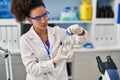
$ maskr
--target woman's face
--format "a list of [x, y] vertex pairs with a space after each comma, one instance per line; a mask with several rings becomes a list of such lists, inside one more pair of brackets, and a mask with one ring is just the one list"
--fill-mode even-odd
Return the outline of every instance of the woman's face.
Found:
[[46, 30], [47, 29], [48, 21], [48, 15], [47, 17], [48, 13], [44, 7], [42, 6], [41, 6], [36, 8], [32, 10], [31, 9], [29, 20], [33, 25], [36, 31], [37, 30]]

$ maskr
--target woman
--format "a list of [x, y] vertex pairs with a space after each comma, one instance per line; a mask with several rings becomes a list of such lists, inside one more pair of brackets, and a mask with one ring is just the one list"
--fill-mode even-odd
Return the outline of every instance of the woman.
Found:
[[[28, 19], [28, 21], [32, 24], [31, 29], [20, 38], [20, 51], [23, 63], [25, 66], [27, 74], [26, 79], [27, 80], [68, 80], [68, 77], [66, 67], [66, 59], [69, 58], [72, 53], [73, 52], [68, 51], [67, 56], [62, 55], [62, 47], [58, 48], [60, 41], [63, 41], [66, 37], [66, 30], [62, 28], [57, 27], [53, 27], [53, 28], [48, 26], [48, 16], [46, 16], [50, 13], [47, 11], [43, 2], [39, 0], [12, 0], [11, 3], [11, 11], [15, 16], [17, 21], [21, 23], [25, 20]], [[86, 41], [87, 37], [87, 33], [83, 28], [76, 24], [75, 25], [71, 25], [71, 26], [67, 28], [67, 31], [73, 34], [73, 36], [72, 40], [74, 40], [74, 42], [80, 44], [84, 44]]]

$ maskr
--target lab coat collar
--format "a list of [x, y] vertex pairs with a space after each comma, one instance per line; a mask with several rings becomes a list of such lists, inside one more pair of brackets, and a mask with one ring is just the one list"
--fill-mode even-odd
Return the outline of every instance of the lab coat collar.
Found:
[[[44, 49], [45, 53], [46, 51], [43, 45], [41, 45], [42, 43], [42, 41], [41, 41], [39, 36], [38, 35], [35, 31], [33, 27], [34, 26], [31, 27], [29, 33], [30, 31], [29, 38], [33, 41], [34, 41], [37, 47], [39, 48], [40, 46]], [[54, 46], [52, 45], [51, 44], [53, 44], [55, 39], [56, 39], [55, 36], [56, 38], [55, 34], [55, 30], [54, 29], [56, 28], [52, 28], [48, 26], [47, 25], [48, 37], [50, 44], [50, 51], [51, 54], [52, 49]], [[52, 53], [51, 55], [50, 53], [50, 55], [52, 59]], [[49, 57], [48, 56], [48, 58], [49, 58]]]
[[[38, 48], [39, 48], [40, 44], [42, 48], [43, 47], [44, 50], [44, 48], [41, 44], [42, 44], [42, 41], [41, 41], [39, 36], [35, 31], [33, 27], [33, 26], [30, 28], [29, 35], [28, 35], [30, 40], [34, 41], [37, 46], [39, 44]], [[50, 53], [51, 53], [51, 51], [54, 46], [52, 45], [56, 39], [55, 30], [55, 28], [50, 28], [52, 27], [48, 26], [47, 25], [48, 37], [50, 44]], [[50, 54], [50, 55], [51, 55], [51, 54]]]
[[[31, 27], [29, 32], [31, 33], [29, 36], [30, 39], [36, 39], [41, 38], [39, 36], [35, 31], [33, 27], [34, 26]], [[48, 35], [49, 39], [53, 37], [52, 36], [56, 35], [54, 33], [54, 31], [52, 31], [52, 30], [48, 25], [47, 27]]]
[[33, 25], [30, 29], [29, 33], [30, 33], [29, 37], [30, 39], [34, 39], [39, 38], [38, 34], [36, 33], [33, 27]]

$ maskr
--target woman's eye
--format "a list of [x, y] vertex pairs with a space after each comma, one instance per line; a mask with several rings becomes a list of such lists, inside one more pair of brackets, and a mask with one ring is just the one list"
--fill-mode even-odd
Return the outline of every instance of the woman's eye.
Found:
[[40, 18], [35, 19], [38, 20], [40, 20]]

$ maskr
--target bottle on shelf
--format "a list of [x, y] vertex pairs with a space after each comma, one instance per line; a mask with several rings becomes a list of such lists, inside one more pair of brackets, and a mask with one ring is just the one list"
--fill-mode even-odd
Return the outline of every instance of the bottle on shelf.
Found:
[[100, 18], [100, 10], [99, 6], [97, 6], [97, 10], [96, 15], [97, 18]]
[[80, 8], [80, 19], [83, 20], [91, 20], [92, 18], [92, 5], [91, 5], [89, 0], [82, 0], [82, 5], [81, 3], [79, 10]]
[[100, 18], [114, 18], [114, 11], [112, 9], [112, 5], [109, 5], [109, 2], [106, 0], [97, 0], [97, 7], [96, 12], [97, 16], [95, 17]]
[[10, 0], [0, 0], [0, 18], [13, 18], [14, 17], [10, 12]]
[[74, 20], [79, 20], [79, 14], [78, 7], [75, 6], [73, 9], [74, 15]]
[[105, 9], [103, 5], [100, 10], [100, 18], [104, 18], [105, 16]]
[[73, 7], [73, 10], [72, 8], [68, 6], [69, 7], [65, 7], [63, 11], [61, 13], [61, 18], [59, 18], [63, 21], [76, 21], [80, 19], [78, 19], [79, 17], [78, 8], [77, 7]]
[[72, 9], [71, 7], [67, 8], [69, 9], [68, 12], [68, 18], [69, 20], [67, 21], [73, 21], [74, 19], [75, 14]]
[[108, 6], [109, 18], [114, 18], [114, 11], [113, 11], [111, 6]]
[[60, 20], [63, 21], [69, 21], [69, 13], [70, 7], [65, 7], [63, 11], [62, 10]]

